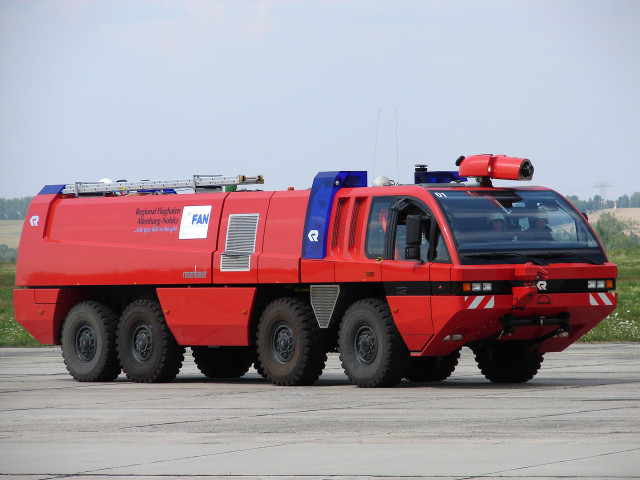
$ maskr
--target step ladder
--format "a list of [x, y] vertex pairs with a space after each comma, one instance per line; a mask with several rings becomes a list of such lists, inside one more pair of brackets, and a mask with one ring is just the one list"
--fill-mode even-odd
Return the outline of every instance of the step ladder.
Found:
[[195, 192], [206, 191], [213, 189], [221, 190], [224, 186], [263, 184], [264, 180], [262, 175], [250, 176], [242, 175], [232, 176], [210, 175], [194, 175], [191, 179], [181, 180], [143, 180], [130, 182], [122, 181], [108, 183], [98, 182], [78, 182], [66, 185], [61, 194], [80, 196], [114, 194], [125, 194], [132, 192], [155, 194], [174, 193], [176, 189], [189, 189]]

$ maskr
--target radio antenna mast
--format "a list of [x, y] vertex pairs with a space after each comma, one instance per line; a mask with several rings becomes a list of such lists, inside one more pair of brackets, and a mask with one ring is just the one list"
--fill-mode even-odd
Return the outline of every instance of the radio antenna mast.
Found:
[[395, 110], [396, 136], [396, 153], [397, 175], [397, 184], [400, 184], [400, 179], [399, 158], [398, 137], [398, 109], [397, 106]]
[[379, 126], [381, 113], [381, 109], [379, 106], [377, 124], [375, 140], [374, 147], [374, 154], [373, 161], [372, 178], [376, 179], [375, 178], [375, 163], [376, 159], [377, 143], [379, 130]]

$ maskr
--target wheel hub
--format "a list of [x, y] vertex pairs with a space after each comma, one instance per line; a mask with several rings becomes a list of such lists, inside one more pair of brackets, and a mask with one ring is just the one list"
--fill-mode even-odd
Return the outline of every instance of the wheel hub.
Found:
[[375, 360], [377, 356], [378, 346], [377, 338], [374, 331], [367, 325], [363, 325], [358, 330], [354, 338], [354, 349], [358, 362], [364, 365], [371, 365]]
[[90, 362], [95, 356], [97, 348], [96, 341], [96, 334], [92, 327], [88, 325], [83, 325], [78, 331], [76, 335], [76, 350], [78, 358], [83, 362]]
[[285, 364], [292, 360], [295, 350], [295, 341], [292, 329], [286, 324], [282, 323], [277, 325], [272, 334], [272, 353], [275, 359], [281, 364]]
[[138, 361], [142, 362], [146, 361], [150, 358], [153, 348], [153, 337], [149, 325], [143, 324], [138, 324], [132, 332], [132, 340], [131, 345], [134, 358]]

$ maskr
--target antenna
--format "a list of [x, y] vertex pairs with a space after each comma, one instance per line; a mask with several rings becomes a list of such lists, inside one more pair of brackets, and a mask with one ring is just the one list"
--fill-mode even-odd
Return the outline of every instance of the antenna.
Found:
[[600, 189], [601, 197], [601, 202], [600, 209], [603, 210], [604, 208], [606, 196], [606, 189], [612, 187], [611, 183], [605, 182], [601, 182], [594, 185], [592, 187]]
[[399, 158], [398, 137], [398, 109], [396, 106], [395, 110], [396, 136], [396, 153], [397, 175], [397, 180], [396, 184], [400, 184], [400, 179]]
[[372, 178], [375, 178], [375, 163], [376, 159], [377, 143], [379, 130], [379, 126], [381, 113], [381, 109], [379, 106], [377, 124], [375, 140], [374, 147], [373, 170], [372, 168]]

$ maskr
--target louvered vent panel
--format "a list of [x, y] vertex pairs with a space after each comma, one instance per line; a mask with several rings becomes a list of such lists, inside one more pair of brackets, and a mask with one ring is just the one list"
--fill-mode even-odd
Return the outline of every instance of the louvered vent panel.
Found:
[[258, 214], [236, 214], [229, 216], [229, 220], [226, 238], [225, 251], [221, 256], [220, 271], [248, 271], [250, 268], [250, 255], [255, 252], [255, 246], [259, 216]]
[[358, 226], [361, 207], [364, 200], [363, 198], [357, 198], [354, 205], [353, 215], [352, 216], [349, 233], [349, 240], [348, 244], [349, 248], [353, 247], [356, 241], [357, 227]]
[[347, 198], [339, 199], [336, 209], [335, 217], [333, 226], [331, 247], [334, 248], [338, 246], [340, 242], [340, 238], [344, 236], [344, 220], [343, 216], [345, 211], [345, 206], [347, 202]]
[[313, 309], [320, 328], [327, 328], [330, 323], [340, 291], [340, 287], [337, 285], [312, 285], [310, 298]]

